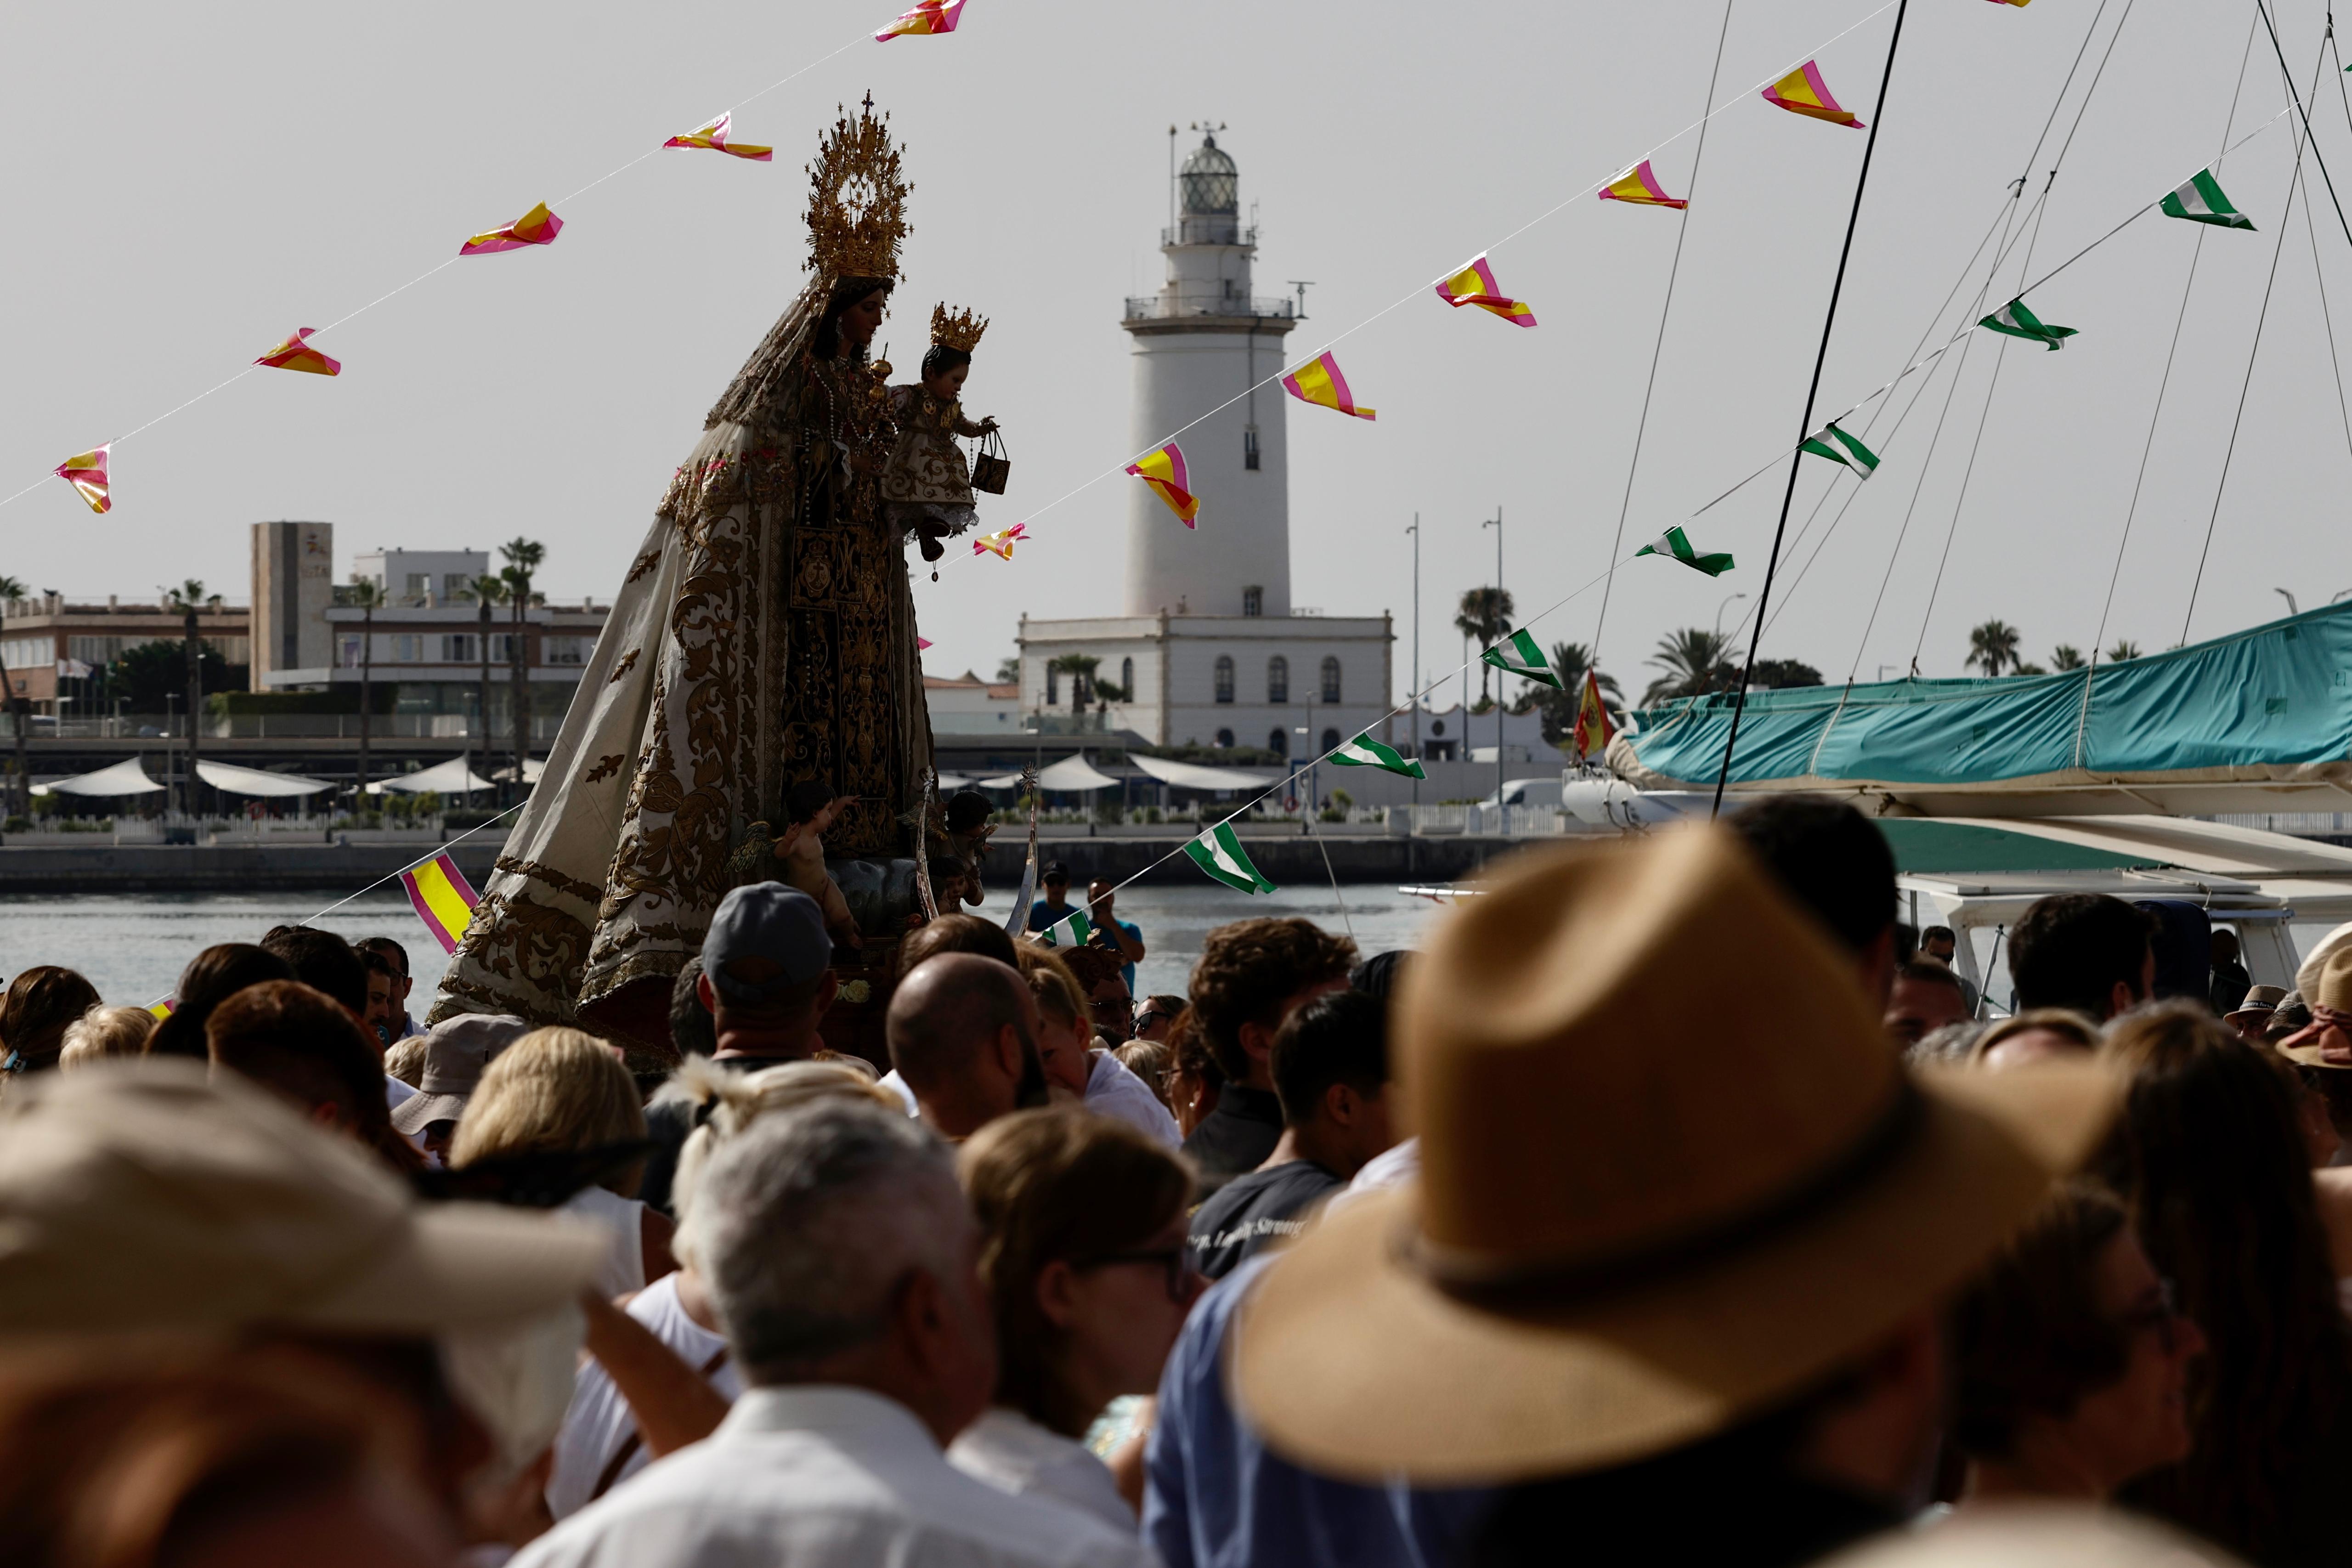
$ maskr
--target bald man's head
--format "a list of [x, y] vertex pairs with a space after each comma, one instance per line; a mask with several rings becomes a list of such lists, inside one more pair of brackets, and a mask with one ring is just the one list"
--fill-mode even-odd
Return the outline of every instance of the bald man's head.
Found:
[[971, 953], [942, 953], [921, 962], [898, 983], [887, 1013], [886, 1032], [893, 1065], [941, 1135], [958, 1139], [1016, 1108], [1045, 1102], [1045, 1080], [1036, 1053], [1037, 1021], [1034, 1000], [1017, 971], [1001, 962]]

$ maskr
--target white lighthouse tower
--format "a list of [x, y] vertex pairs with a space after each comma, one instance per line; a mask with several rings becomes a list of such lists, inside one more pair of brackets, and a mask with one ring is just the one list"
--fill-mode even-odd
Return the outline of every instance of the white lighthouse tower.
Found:
[[1178, 429], [1194, 493], [1202, 503], [1197, 533], [1170, 528], [1169, 511], [1153, 492], [1139, 485], [1129, 497], [1127, 613], [1286, 617], [1291, 611], [1285, 395], [1278, 385], [1256, 385], [1284, 366], [1285, 340], [1298, 320], [1290, 299], [1254, 299], [1252, 268], [1257, 233], [1240, 222], [1238, 170], [1212, 132], [1186, 159], [1176, 180], [1178, 222], [1161, 234], [1167, 279], [1158, 294], [1128, 300], [1122, 324], [1133, 342], [1132, 448], [1142, 452]]
[[1285, 340], [1301, 319], [1293, 300], [1252, 295], [1256, 231], [1242, 222], [1237, 165], [1209, 132], [1176, 174], [1177, 223], [1161, 234], [1167, 279], [1157, 294], [1127, 300], [1122, 319], [1132, 363], [1131, 450], [1141, 454], [1173, 437], [1184, 453], [1192, 492], [1200, 500], [1197, 529], [1187, 530], [1149, 486], [1129, 479], [1124, 601], [1067, 605], [1055, 619], [1023, 617], [1020, 635], [1023, 722], [1045, 734], [1100, 733], [1105, 742], [1253, 752], [1240, 761], [1311, 757], [1383, 721], [1392, 690], [1389, 616], [1338, 617], [1292, 603], [1285, 394], [1274, 378], [1288, 363]]

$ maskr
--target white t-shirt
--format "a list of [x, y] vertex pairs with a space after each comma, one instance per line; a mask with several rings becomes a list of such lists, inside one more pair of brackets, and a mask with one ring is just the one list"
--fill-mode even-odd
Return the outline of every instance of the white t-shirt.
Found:
[[624, 1198], [601, 1186], [589, 1184], [560, 1206], [563, 1211], [591, 1218], [604, 1225], [613, 1236], [613, 1245], [592, 1284], [598, 1293], [609, 1299], [644, 1289], [646, 1283], [642, 1244], [645, 1205], [638, 1200]]
[[[552, 1515], [561, 1520], [588, 1504], [599, 1480], [637, 1429], [634, 1414], [600, 1363], [583, 1359], [554, 1449], [555, 1462], [545, 1493]], [[678, 1275], [670, 1273], [635, 1297], [625, 1310], [694, 1368], [705, 1373], [710, 1384], [730, 1403], [740, 1394], [741, 1380], [722, 1337], [695, 1322], [686, 1312], [677, 1297]], [[646, 1468], [652, 1458], [640, 1442], [616, 1473], [614, 1485]]]
[[1042, 1426], [1016, 1409], [993, 1405], [950, 1445], [946, 1458], [959, 1469], [1003, 1491], [1075, 1509], [1124, 1532], [1138, 1530], [1137, 1516], [1118, 1492], [1109, 1468], [1084, 1445]]
[[1143, 1080], [1108, 1051], [1090, 1052], [1090, 1069], [1084, 1097], [1086, 1110], [1133, 1124], [1171, 1151], [1181, 1146], [1182, 1135], [1174, 1117]]

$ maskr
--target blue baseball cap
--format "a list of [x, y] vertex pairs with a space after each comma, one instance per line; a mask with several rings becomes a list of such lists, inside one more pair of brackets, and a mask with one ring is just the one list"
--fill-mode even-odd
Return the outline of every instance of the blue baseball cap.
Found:
[[730, 1002], [755, 1004], [773, 1000], [787, 990], [814, 979], [830, 966], [833, 946], [819, 903], [804, 892], [780, 882], [770, 881], [737, 888], [727, 894], [718, 908], [702, 946], [704, 971], [718, 992]]

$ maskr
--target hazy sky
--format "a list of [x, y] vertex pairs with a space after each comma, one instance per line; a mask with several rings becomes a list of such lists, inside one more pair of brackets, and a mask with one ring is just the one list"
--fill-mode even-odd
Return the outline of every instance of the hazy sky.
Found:
[[[965, 400], [1005, 423], [1013, 484], [982, 516], [1003, 527], [1117, 467], [1129, 456], [1123, 296], [1157, 286], [1170, 122], [1218, 118], [1261, 226], [1260, 293], [1311, 278], [1300, 358], [1402, 300], [1338, 346], [1375, 425], [1291, 407], [1294, 597], [1333, 613], [1395, 612], [1409, 640], [1410, 521], [1423, 516], [1424, 663], [1453, 663], [1452, 601], [1492, 574], [1492, 510], [1506, 513], [1507, 584], [1526, 611], [1553, 603], [1604, 568], [1677, 224], [1691, 225], [1624, 548], [1657, 534], [1792, 439], [1865, 135], [1782, 113], [1746, 91], [1875, 8], [1879, 0], [1735, 0], [1719, 99], [1694, 191], [1692, 135], [1655, 154], [1666, 188], [1696, 197], [1686, 216], [1593, 201], [1591, 188], [1697, 117], [1722, 10], [1717, 0], [1505, 6], [971, 0], [953, 37], [859, 44], [764, 97], [749, 96], [887, 20], [879, 4], [484, 5], [10, 6], [0, 28], [0, 187], [15, 232], [0, 300], [0, 495], [215, 384], [299, 325], [323, 326], [449, 257], [464, 237], [570, 192], [733, 103], [737, 139], [775, 143], [773, 164], [665, 151], [566, 202], [555, 247], [460, 261], [317, 341], [348, 367], [336, 382], [262, 370], [116, 448], [116, 510], [96, 518], [55, 479], [0, 511], [0, 571], [75, 595], [140, 595], [190, 575], [242, 595], [252, 520], [331, 519], [340, 550], [484, 546], [521, 532], [546, 542], [551, 594], [611, 595], [713, 397], [801, 283], [803, 163], [835, 105], [871, 89], [905, 142], [915, 230], [887, 342], [908, 366], [941, 296], [992, 316]], [[1861, 634], [1911, 503], [1949, 373], [1937, 377], [1870, 482], [1763, 646], [1840, 678], [1905, 666], [1957, 674], [1970, 625], [1997, 615], [2021, 627], [2029, 658], [2094, 637], [2199, 227], [2148, 215], [2032, 299], [2043, 319], [2081, 329], [2061, 354], [2012, 342], [1986, 416], [2000, 340], [1979, 333], [1866, 647]], [[1819, 54], [1845, 105], [1885, 122], [1822, 395], [1832, 410], [1894, 374], [2005, 202], [2096, 7], [2094, 0], [1913, 0], [1887, 105], [1874, 104], [1892, 8]], [[2352, 586], [2341, 496], [2352, 468], [2301, 205], [2286, 240], [2192, 635], [2218, 635]], [[2179, 639], [2287, 194], [2294, 141], [2284, 121], [2230, 159], [2221, 181], [2261, 232], [2209, 231], [2108, 633], [2156, 649]], [[2031, 183], [2038, 193], [2119, 16], [2128, 20], [2031, 242], [2037, 273], [2209, 163], [2222, 142], [2252, 5], [2114, 0]], [[1036, 518], [1013, 563], [960, 557], [918, 596], [935, 673], [993, 669], [1018, 618], [1118, 610], [1127, 497], [1114, 475]], [[1697, 544], [1740, 557], [1720, 583], [1651, 559], [1619, 574], [1602, 659], [1637, 689], [1657, 637], [1759, 587], [1783, 469], [1690, 525]], [[1426, 282], [1490, 245], [1497, 275], [1545, 323], [1527, 332], [1430, 298]], [[2352, 331], [2352, 250], [2308, 165], [2338, 330]], [[2313, 107], [2325, 156], [2352, 201], [2352, 140], [2332, 62]], [[2283, 0], [2279, 21], [2299, 85], [2310, 82], [2322, 5]], [[2286, 101], [2265, 37], [2244, 74], [2241, 132]], [[1544, 640], [1591, 638], [1597, 589], [1538, 623]], [[1791, 535], [1838, 469], [1808, 459]]]

